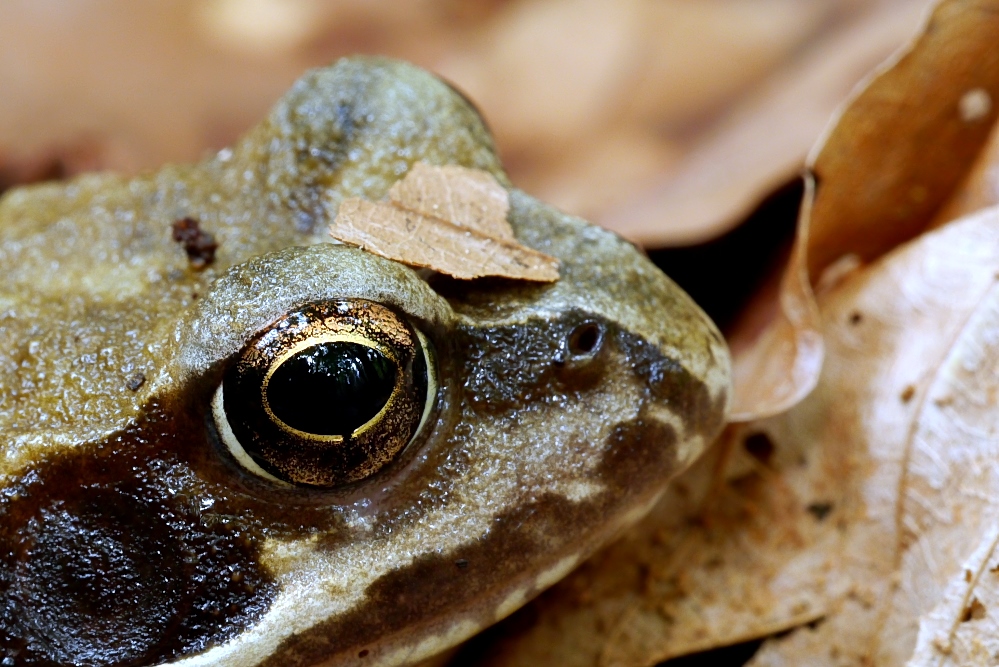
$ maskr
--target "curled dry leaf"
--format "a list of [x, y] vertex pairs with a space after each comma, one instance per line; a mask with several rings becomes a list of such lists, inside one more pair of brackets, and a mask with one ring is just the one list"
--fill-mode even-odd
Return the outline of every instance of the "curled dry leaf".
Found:
[[509, 204], [507, 191], [487, 172], [454, 166], [436, 167], [418, 162], [405, 177], [390, 189], [388, 202], [371, 202], [356, 198], [344, 199], [329, 232], [334, 238], [381, 256], [413, 266], [431, 269], [463, 280], [491, 276], [547, 282], [556, 281], [559, 275], [557, 259], [518, 243], [506, 218]]
[[[769, 194], [801, 173], [808, 152], [838, 106], [862, 77], [912, 36], [926, 8], [926, 0], [896, 0], [891, 2], [871, 3], [849, 21], [828, 32], [767, 78], [755, 91], [726, 112], [714, 128], [701, 138], [679, 166], [597, 218], [598, 223], [648, 247], [672, 246], [704, 242], [731, 230]], [[756, 13], [760, 9], [752, 4], [747, 9]], [[805, 5], [798, 3], [796, 9], [799, 13]]]
[[[828, 480], [844, 507], [856, 509], [842, 516], [836, 548], [829, 555], [836, 564], [835, 576], [846, 595], [826, 601], [832, 611], [815, 630], [796, 632], [768, 643], [752, 662], [756, 665], [796, 664], [808, 653], [812, 665], [852, 664], [903, 665], [919, 647], [911, 665], [975, 664], [945, 657], [955, 651], [977, 651], [968, 636], [989, 628], [980, 616], [995, 599], [996, 574], [987, 570], [994, 559], [999, 480], [994, 463], [999, 453], [999, 418], [994, 407], [999, 390], [999, 281], [999, 208], [991, 208], [918, 239], [849, 279], [820, 300], [829, 355], [817, 392], [788, 413], [763, 423], [777, 448], [805, 445], [812, 456], [839, 457], [851, 463], [851, 476]], [[782, 475], [791, 482], [798, 475], [788, 468]]]
[[795, 249], [783, 283], [778, 314], [749, 351], [734, 358], [734, 420], [747, 420], [781, 412], [802, 399], [814, 387], [823, 362], [812, 288], [828, 267], [847, 256], [870, 261], [929, 227], [936, 213], [955, 190], [988, 139], [999, 109], [992, 101], [999, 100], [999, 1], [993, 0], [942, 0], [932, 13], [920, 37], [864, 86], [844, 109], [824, 140], [813, 150], [808, 176], [813, 185], [807, 190]]
[[987, 146], [982, 150], [968, 174], [949, 201], [937, 213], [930, 227], [937, 227], [976, 211], [999, 203], [999, 126], [994, 127]]
[[999, 532], [993, 522], [985, 528], [978, 547], [953, 575], [947, 584], [937, 606], [921, 619], [916, 651], [909, 664], [915, 667], [919, 665], [933, 665], [937, 667], [955, 667], [962, 665], [990, 665], [999, 653], [999, 629], [995, 612], [999, 606]]

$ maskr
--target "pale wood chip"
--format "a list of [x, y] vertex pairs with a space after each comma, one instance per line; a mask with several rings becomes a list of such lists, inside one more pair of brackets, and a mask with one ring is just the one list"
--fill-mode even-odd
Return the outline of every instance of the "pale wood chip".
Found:
[[507, 217], [509, 206], [508, 193], [490, 173], [456, 166], [434, 166], [419, 162], [413, 165], [406, 177], [394, 184], [389, 192], [389, 201], [377, 203], [355, 198], [343, 200], [329, 234], [342, 242], [358, 246], [372, 253], [413, 266], [430, 269], [461, 279], [495, 276], [546, 282], [558, 280], [558, 259], [517, 243]]
[[355, 198], [343, 200], [330, 233], [334, 238], [381, 256], [413, 266], [431, 269], [461, 279], [496, 276], [545, 282], [558, 280], [558, 260], [514, 241], [491, 237], [437, 218], [384, 203], [377, 203]]
[[514, 240], [513, 231], [506, 218], [509, 210], [509, 200], [507, 192], [492, 175], [484, 171], [452, 165], [432, 166], [419, 161], [411, 169], [404, 179], [396, 182], [389, 191], [389, 199], [398, 206], [429, 216], [449, 221], [455, 225], [473, 230], [494, 238]]

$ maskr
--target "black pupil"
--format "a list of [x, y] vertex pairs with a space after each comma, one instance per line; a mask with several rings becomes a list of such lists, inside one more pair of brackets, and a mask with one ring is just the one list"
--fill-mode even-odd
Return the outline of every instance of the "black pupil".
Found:
[[344, 340], [318, 344], [301, 351], [285, 360], [274, 372], [267, 387], [267, 401], [274, 415], [290, 427], [311, 434], [348, 436], [358, 427], [366, 423], [380, 411], [390, 397], [396, 381], [396, 365], [377, 349]]

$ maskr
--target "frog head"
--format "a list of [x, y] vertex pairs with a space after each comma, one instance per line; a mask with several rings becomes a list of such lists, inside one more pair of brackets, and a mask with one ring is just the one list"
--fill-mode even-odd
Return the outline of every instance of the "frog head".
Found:
[[[12, 191], [0, 201], [0, 595], [0, 650], [16, 664], [407, 665], [436, 654], [514, 611], [644, 514], [673, 477], [703, 450], [723, 424], [729, 389], [727, 349], [714, 326], [689, 298], [629, 243], [511, 188], [509, 221], [519, 242], [559, 258], [562, 277], [551, 285], [494, 278], [464, 281], [424, 273], [326, 238], [325, 225], [343, 197], [378, 200], [413, 163], [455, 164], [487, 171], [509, 187], [482, 120], [462, 96], [430, 75], [403, 63], [359, 57], [307, 74], [242, 142], [194, 166], [170, 166], [135, 179], [102, 174]], [[172, 232], [183, 219], [203, 243], [178, 244]]]

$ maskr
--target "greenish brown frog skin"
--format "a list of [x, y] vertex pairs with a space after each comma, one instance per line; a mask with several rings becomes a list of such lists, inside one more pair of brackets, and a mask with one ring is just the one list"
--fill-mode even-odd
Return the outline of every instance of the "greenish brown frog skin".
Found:
[[[558, 579], [649, 508], [670, 478], [699, 454], [722, 426], [729, 391], [728, 353], [715, 327], [688, 297], [627, 242], [511, 189], [510, 221], [521, 242], [561, 259], [561, 279], [553, 284], [487, 279], [464, 282], [433, 276], [328, 240], [326, 226], [339, 201], [349, 195], [378, 201], [415, 161], [482, 168], [508, 184], [482, 121], [466, 100], [435, 78], [405, 63], [354, 58], [306, 75], [241, 143], [195, 166], [171, 166], [135, 179], [102, 174], [7, 192], [0, 204], [0, 656], [15, 665], [406, 665], [438, 653], [508, 614]], [[254, 474], [228, 449], [212, 410], [212, 397], [250, 340], [303, 306], [339, 301], [383, 304], [425, 337], [438, 380], [424, 427], [392, 461], [363, 480], [323, 488], [282, 483]], [[171, 235], [171, 224], [189, 216], [220, 244], [213, 264], [198, 271]]]

